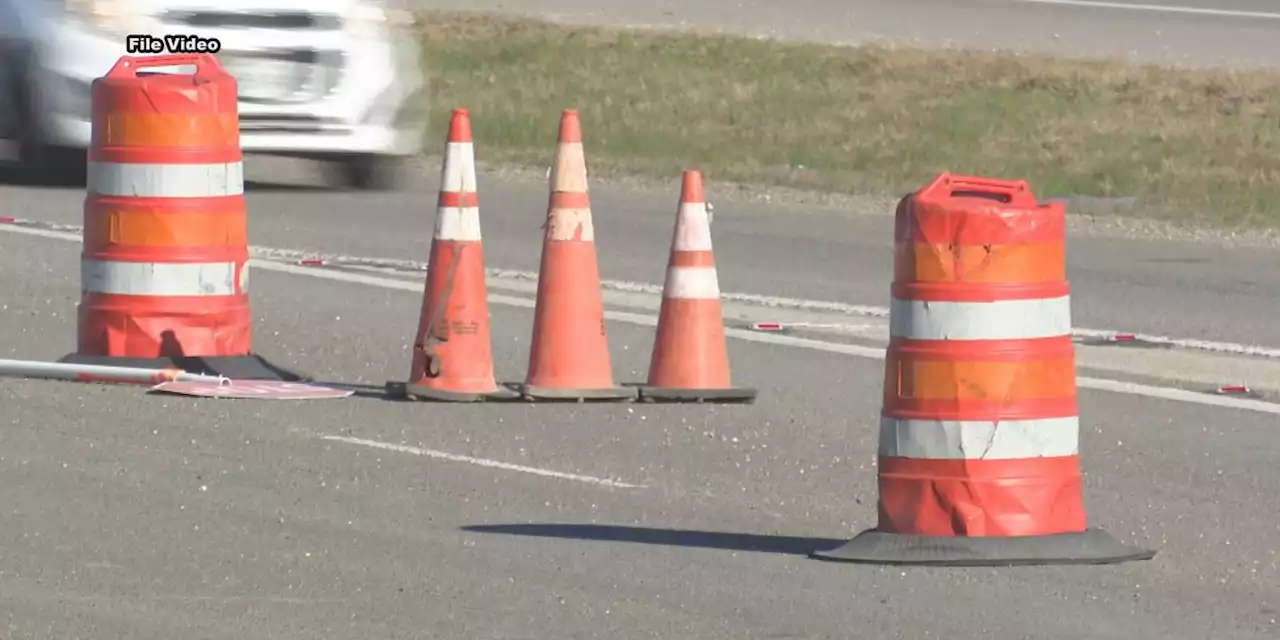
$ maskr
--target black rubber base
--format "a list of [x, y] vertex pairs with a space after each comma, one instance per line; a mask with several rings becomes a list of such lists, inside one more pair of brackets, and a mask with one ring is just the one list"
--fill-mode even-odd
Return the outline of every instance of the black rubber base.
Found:
[[732, 403], [749, 404], [754, 403], [757, 396], [757, 389], [747, 388], [701, 389], [669, 388], [653, 387], [645, 385], [638, 385], [638, 401], [652, 403]]
[[823, 560], [868, 564], [971, 567], [1041, 565], [1107, 564], [1152, 559], [1156, 552], [1122, 544], [1104, 531], [1090, 529], [1080, 533], [1019, 537], [939, 537], [890, 534], [872, 530], [864, 531], [852, 540], [834, 550], [813, 552], [810, 557]]
[[517, 384], [512, 386], [525, 400], [534, 401], [563, 402], [614, 402], [634, 400], [637, 396], [637, 392], [635, 388], [621, 387], [590, 389], [575, 389], [547, 388], [524, 384]]
[[312, 382], [311, 377], [279, 367], [257, 355], [208, 357], [148, 358], [133, 358], [71, 354], [59, 360], [60, 363], [159, 369], [174, 368], [195, 374], [221, 376], [234, 380], [267, 380], [289, 382]]
[[423, 386], [391, 381], [386, 383], [385, 388], [387, 397], [398, 400], [462, 403], [508, 401], [521, 399], [519, 394], [506, 388], [499, 387], [487, 392], [475, 393], [467, 393], [442, 390]]

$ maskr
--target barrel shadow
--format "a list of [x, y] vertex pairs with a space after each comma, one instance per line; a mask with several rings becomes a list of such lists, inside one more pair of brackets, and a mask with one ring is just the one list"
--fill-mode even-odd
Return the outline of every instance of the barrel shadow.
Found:
[[590, 524], [546, 523], [506, 524], [465, 526], [461, 529], [469, 532], [604, 542], [618, 542], [664, 546], [807, 556], [815, 552], [832, 550], [844, 544], [847, 540], [807, 537], [796, 537], [709, 531]]

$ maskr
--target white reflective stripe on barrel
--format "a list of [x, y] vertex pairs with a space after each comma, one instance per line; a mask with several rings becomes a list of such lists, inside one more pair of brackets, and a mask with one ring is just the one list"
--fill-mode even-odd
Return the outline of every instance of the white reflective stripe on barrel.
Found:
[[1070, 296], [1054, 298], [976, 302], [925, 301], [893, 299], [891, 303], [890, 331], [892, 336], [923, 340], [1000, 340], [1048, 338], [1071, 334]]
[[1025, 420], [982, 421], [922, 420], [881, 417], [880, 456], [922, 459], [1018, 459], [1071, 456], [1079, 454], [1079, 426], [1078, 417], [1069, 417]]
[[104, 294], [166, 296], [223, 296], [244, 293], [236, 290], [235, 284], [238, 267], [235, 262], [205, 263], [166, 263], [81, 260], [81, 287], [86, 292]]
[[243, 195], [243, 167], [242, 162], [205, 164], [162, 164], [89, 162], [87, 178], [87, 189], [89, 193], [111, 196], [192, 198]]

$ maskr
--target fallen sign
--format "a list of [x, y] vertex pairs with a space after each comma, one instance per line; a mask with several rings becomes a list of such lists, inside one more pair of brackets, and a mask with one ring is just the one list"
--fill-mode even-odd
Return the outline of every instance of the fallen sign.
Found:
[[353, 391], [316, 385], [268, 380], [227, 380], [220, 383], [205, 381], [176, 381], [166, 382], [153, 386], [150, 390], [154, 392], [201, 397], [226, 398], [295, 400], [344, 398], [353, 395]]

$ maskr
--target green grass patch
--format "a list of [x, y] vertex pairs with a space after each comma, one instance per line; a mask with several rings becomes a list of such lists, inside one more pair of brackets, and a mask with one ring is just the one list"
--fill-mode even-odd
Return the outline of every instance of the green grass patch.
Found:
[[939, 171], [1029, 180], [1038, 196], [1137, 197], [1143, 215], [1212, 226], [1280, 226], [1280, 72], [1173, 69], [1114, 61], [1086, 61], [986, 52], [946, 52], [880, 47], [839, 47], [714, 36], [570, 26], [472, 13], [424, 12], [418, 25], [433, 83], [433, 124], [443, 127], [453, 106], [469, 108], [480, 159], [543, 167], [551, 161], [560, 109], [579, 109], [592, 173], [671, 178], [684, 168], [701, 168], [711, 180], [860, 194], [897, 194], [920, 187]]

